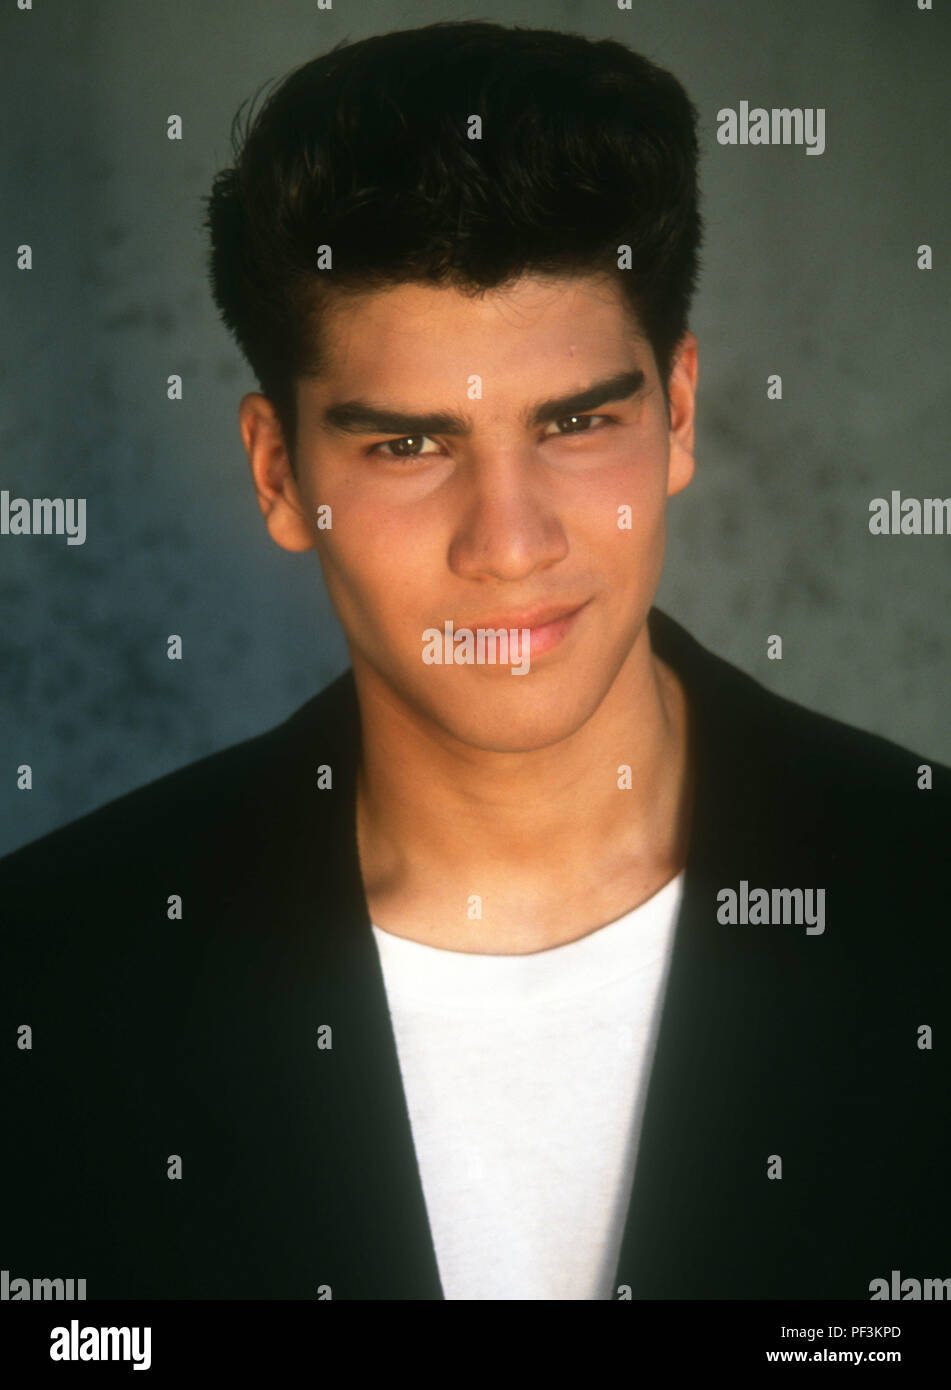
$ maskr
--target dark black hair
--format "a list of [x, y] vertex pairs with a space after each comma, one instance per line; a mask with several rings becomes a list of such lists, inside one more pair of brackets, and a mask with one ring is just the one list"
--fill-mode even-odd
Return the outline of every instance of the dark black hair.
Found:
[[[412, 282], [448, 285], [474, 292], [503, 286], [523, 273], [608, 274], [619, 284], [650, 343], [665, 390], [697, 280], [702, 223], [698, 208], [696, 110], [676, 78], [618, 42], [480, 22], [445, 22], [346, 43], [296, 69], [275, 88], [252, 119], [253, 101], [239, 109], [232, 126], [234, 164], [216, 175], [206, 213], [211, 242], [210, 275], [215, 302], [278, 414], [292, 458], [296, 434], [295, 378], [320, 369], [320, 309], [327, 296]], [[332, 269], [318, 269], [319, 245], [331, 247]], [[631, 246], [630, 268], [619, 268], [619, 246]], [[471, 139], [473, 115], [481, 120], [481, 139]]]

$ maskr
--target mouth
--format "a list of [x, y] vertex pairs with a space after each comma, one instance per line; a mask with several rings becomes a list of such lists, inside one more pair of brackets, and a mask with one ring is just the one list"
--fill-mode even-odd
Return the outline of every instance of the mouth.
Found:
[[488, 629], [518, 630], [520, 641], [522, 631], [528, 629], [529, 637], [527, 654], [532, 658], [540, 657], [561, 643], [571, 630], [591, 600], [587, 600], [579, 604], [571, 605], [548, 605], [547, 607], [496, 616], [482, 622], [481, 626]]

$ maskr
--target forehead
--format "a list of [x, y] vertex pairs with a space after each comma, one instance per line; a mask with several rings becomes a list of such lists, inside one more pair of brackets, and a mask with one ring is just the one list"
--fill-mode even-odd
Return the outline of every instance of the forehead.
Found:
[[619, 286], [603, 276], [525, 276], [501, 288], [473, 293], [454, 287], [410, 283], [360, 294], [335, 297], [322, 310], [320, 322], [321, 364], [312, 386], [344, 389], [382, 385], [403, 397], [423, 385], [463, 387], [475, 375], [498, 386], [551, 372], [597, 376], [600, 367], [615, 371], [627, 362], [647, 368], [651, 357], [648, 342]]

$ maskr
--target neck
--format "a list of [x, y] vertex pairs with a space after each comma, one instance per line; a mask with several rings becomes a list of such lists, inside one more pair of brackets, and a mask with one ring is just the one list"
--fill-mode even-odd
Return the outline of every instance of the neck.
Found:
[[[688, 809], [687, 708], [680, 680], [652, 653], [646, 626], [597, 710], [579, 729], [553, 746], [524, 753], [487, 752], [461, 744], [418, 715], [369, 672], [354, 666], [363, 732], [357, 787], [357, 830], [364, 884], [372, 920], [384, 930], [450, 949], [506, 953], [543, 949], [581, 936], [645, 901], [684, 866]], [[618, 786], [621, 765], [631, 768], [623, 787]]]

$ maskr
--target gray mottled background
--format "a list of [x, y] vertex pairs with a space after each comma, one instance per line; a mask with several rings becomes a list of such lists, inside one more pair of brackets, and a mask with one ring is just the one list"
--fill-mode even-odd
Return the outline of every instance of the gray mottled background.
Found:
[[[229, 155], [229, 121], [246, 95], [342, 38], [464, 16], [617, 37], [674, 71], [702, 113], [707, 250], [692, 326], [702, 344], [697, 476], [671, 504], [667, 568], [658, 601], [703, 641], [780, 693], [949, 762], [951, 537], [870, 537], [867, 502], [896, 488], [917, 497], [951, 493], [947, 457], [951, 318], [948, 299], [951, 4], [919, 13], [916, 0], [644, 1], [623, 13], [612, 0], [484, 0], [473, 9], [449, 0], [336, 0], [328, 13], [309, 0], [36, 0], [30, 13], [5, 0], [0, 26], [4, 71], [2, 114], [0, 484], [15, 495], [87, 497], [88, 542], [68, 548], [63, 537], [0, 537], [2, 624], [0, 850], [12, 848], [154, 777], [278, 722], [345, 666], [348, 658], [312, 555], [289, 555], [271, 544], [259, 517], [237, 428], [237, 401], [254, 383], [216, 315], [206, 288], [202, 198]], [[808, 157], [803, 147], [720, 147], [715, 140], [717, 109], [750, 104], [827, 108], [826, 153]], [[918, 272], [914, 252], [922, 241], [935, 246], [935, 270]], [[766, 375], [782, 373], [785, 400], [766, 401]], [[167, 634], [183, 635], [185, 661], [166, 660]], [[784, 661], [766, 660], [765, 637], [783, 634]], [[184, 375], [184, 400], [167, 402], [166, 376]], [[33, 765], [34, 791], [16, 790], [15, 767]], [[183, 116], [183, 142], [165, 138], [169, 113]], [[35, 269], [17, 271], [15, 250], [30, 242]]]

